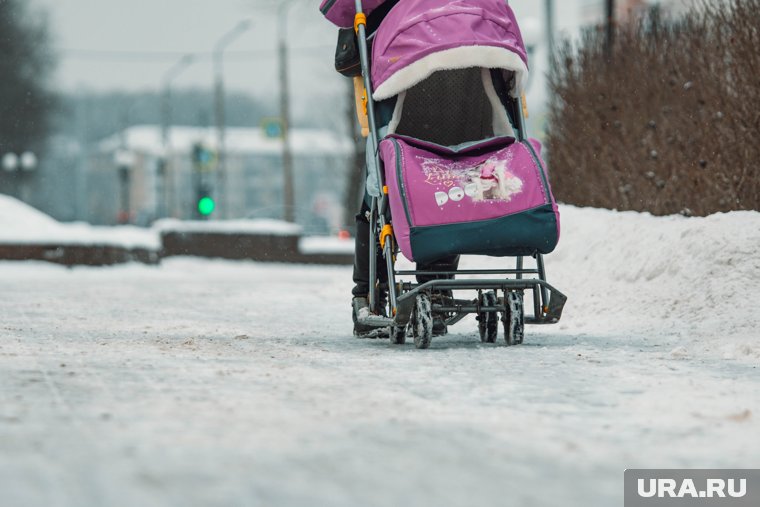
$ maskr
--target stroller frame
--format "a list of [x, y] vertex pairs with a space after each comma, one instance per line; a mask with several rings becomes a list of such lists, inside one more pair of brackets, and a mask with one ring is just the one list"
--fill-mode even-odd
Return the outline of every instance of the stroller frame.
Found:
[[[481, 340], [489, 342], [495, 341], [497, 333], [496, 315], [501, 312], [507, 345], [522, 344], [524, 324], [550, 324], [559, 322], [567, 297], [547, 282], [543, 256], [535, 253], [536, 267], [530, 270], [524, 266], [524, 257], [517, 256], [515, 269], [437, 271], [395, 270], [396, 249], [393, 239], [388, 194], [379, 153], [379, 135], [376, 120], [367, 37], [366, 17], [362, 11], [362, 0], [355, 0], [356, 14], [353, 26], [357, 34], [369, 129], [378, 181], [385, 190], [380, 197], [372, 197], [370, 209], [369, 276], [370, 281], [369, 306], [376, 315], [359, 323], [378, 328], [389, 327], [391, 342], [398, 344], [405, 343], [406, 329], [409, 323], [417, 348], [428, 348], [432, 338], [432, 314], [445, 315], [445, 325], [452, 325], [471, 313], [479, 315]], [[510, 97], [510, 102], [506, 106], [508, 115], [513, 120], [518, 142], [527, 139], [523, 106], [519, 98]], [[387, 285], [378, 283], [378, 241], [386, 263], [388, 279]], [[389, 318], [376, 317], [381, 313], [379, 293], [382, 288], [388, 290], [390, 309]], [[396, 277], [417, 275], [443, 277], [422, 283], [398, 282]], [[525, 318], [522, 293], [528, 289], [533, 295], [533, 315]], [[478, 296], [475, 300], [453, 298], [453, 290], [477, 290]], [[504, 278], [479, 278], [453, 279], [457, 276], [489, 276], [504, 275]], [[432, 300], [430, 295], [450, 290], [451, 297], [445, 296]], [[502, 291], [504, 297], [498, 297], [498, 291]], [[489, 296], [482, 291], [492, 291]]]

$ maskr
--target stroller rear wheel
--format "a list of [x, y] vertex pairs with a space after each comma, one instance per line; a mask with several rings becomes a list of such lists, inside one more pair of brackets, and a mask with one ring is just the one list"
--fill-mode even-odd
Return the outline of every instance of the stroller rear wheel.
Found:
[[416, 297], [415, 303], [412, 311], [410, 323], [412, 334], [416, 348], [421, 349], [428, 349], [431, 343], [433, 334], [433, 322], [431, 301], [429, 295], [425, 293], [419, 293]]
[[514, 292], [507, 292], [505, 296], [505, 304], [506, 310], [503, 314], [502, 319], [505, 332], [505, 340], [507, 345], [517, 345], [523, 343], [524, 333], [524, 294], [518, 290]]
[[[482, 342], [495, 343], [498, 335], [498, 316], [496, 312], [480, 312], [477, 316], [479, 333]], [[479, 303], [481, 307], [495, 307], [497, 304], [497, 298], [495, 293], [491, 291], [481, 294]]]

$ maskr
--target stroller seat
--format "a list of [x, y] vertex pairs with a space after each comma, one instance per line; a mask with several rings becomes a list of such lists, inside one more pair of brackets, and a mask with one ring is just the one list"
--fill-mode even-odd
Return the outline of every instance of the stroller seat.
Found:
[[[435, 72], [429, 77], [398, 96], [393, 116], [389, 125], [389, 133], [394, 133], [446, 146], [450, 146], [482, 140], [501, 135], [515, 136], [513, 130], [493, 84], [491, 72], [487, 69], [471, 67], [462, 69]], [[513, 73], [509, 73], [510, 78], [513, 79]]]

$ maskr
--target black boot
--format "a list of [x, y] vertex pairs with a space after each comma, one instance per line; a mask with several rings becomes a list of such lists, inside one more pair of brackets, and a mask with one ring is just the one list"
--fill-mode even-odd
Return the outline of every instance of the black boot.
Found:
[[[353, 298], [352, 303], [352, 318], [354, 325], [354, 335], [362, 337], [378, 337], [383, 335], [387, 336], [387, 329], [363, 325], [357, 322], [357, 318], [365, 314], [386, 316], [385, 307], [387, 303], [387, 297], [384, 290], [378, 291], [378, 306], [375, 310], [369, 308], [368, 299], [371, 286], [369, 265], [370, 225], [366, 215], [368, 211], [365, 204], [356, 219], [355, 252], [353, 270], [353, 280], [355, 285], [352, 291]], [[378, 256], [377, 273], [380, 283], [387, 283], [387, 272], [380, 249], [378, 248]]]
[[385, 338], [389, 336], [387, 327], [381, 327], [373, 326], [361, 323], [358, 319], [371, 320], [374, 318], [385, 318], [385, 307], [383, 306], [380, 313], [376, 314], [370, 312], [368, 301], [365, 297], [357, 296], [352, 299], [352, 309], [353, 331], [354, 336], [361, 338]]

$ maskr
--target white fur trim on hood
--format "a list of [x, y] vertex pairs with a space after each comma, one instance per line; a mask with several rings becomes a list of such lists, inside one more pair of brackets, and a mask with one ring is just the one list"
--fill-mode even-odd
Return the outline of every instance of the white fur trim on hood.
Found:
[[504, 48], [492, 46], [463, 46], [430, 54], [397, 71], [377, 88], [373, 94], [374, 100], [378, 101], [387, 99], [411, 88], [437, 71], [479, 67], [492, 69], [498, 68], [516, 72], [515, 88], [510, 92], [514, 97], [518, 97], [522, 94], [528, 74], [527, 67], [519, 55]]

